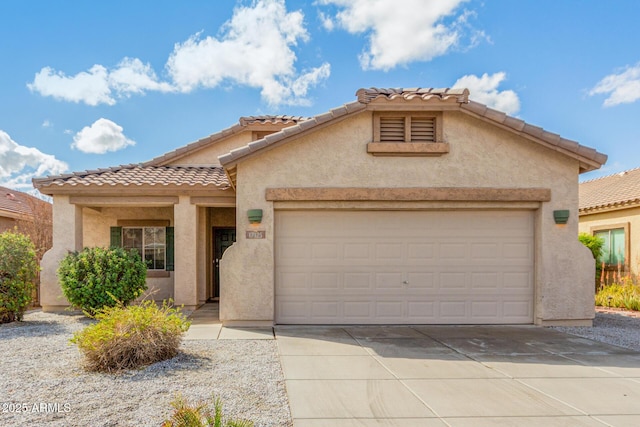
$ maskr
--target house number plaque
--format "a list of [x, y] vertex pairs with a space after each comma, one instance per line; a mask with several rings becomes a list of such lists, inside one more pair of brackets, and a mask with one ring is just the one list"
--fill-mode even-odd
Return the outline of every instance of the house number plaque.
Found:
[[246, 239], [264, 239], [266, 238], [266, 234], [265, 230], [246, 230]]

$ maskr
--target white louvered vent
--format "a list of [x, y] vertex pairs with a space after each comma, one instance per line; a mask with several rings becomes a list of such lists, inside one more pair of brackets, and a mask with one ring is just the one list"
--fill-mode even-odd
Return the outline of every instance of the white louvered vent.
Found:
[[380, 117], [380, 138], [381, 142], [405, 142], [405, 117]]

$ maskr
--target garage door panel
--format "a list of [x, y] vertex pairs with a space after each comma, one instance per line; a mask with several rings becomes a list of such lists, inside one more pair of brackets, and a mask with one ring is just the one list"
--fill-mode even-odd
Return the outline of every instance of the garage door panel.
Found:
[[457, 212], [344, 212], [334, 211], [312, 212], [276, 211], [276, 323], [533, 323], [533, 214], [525, 211]]

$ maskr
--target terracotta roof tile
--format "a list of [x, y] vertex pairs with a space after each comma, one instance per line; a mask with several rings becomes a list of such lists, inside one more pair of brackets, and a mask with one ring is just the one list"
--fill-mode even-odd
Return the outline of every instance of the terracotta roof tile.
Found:
[[[576, 142], [563, 138], [559, 135], [545, 130], [541, 127], [535, 126], [474, 101], [469, 101], [469, 89], [429, 88], [363, 88], [356, 92], [357, 100], [298, 123], [297, 125], [288, 128], [286, 133], [282, 131], [270, 135], [265, 138], [259, 148], [276, 143], [288, 137], [302, 132], [333, 119], [359, 111], [371, 103], [398, 100], [419, 100], [428, 101], [439, 100], [450, 104], [454, 104], [464, 111], [474, 114], [484, 119], [495, 122], [514, 131], [544, 142], [547, 146], [581, 158], [583, 171], [596, 169], [606, 162], [607, 156], [593, 149], [582, 146]], [[219, 161], [226, 166], [256, 151], [257, 145], [249, 145], [235, 149], [219, 157]]]
[[352, 102], [341, 107], [335, 108], [319, 115], [300, 122], [294, 126], [288, 127], [281, 131], [268, 135], [261, 140], [255, 141], [244, 146], [232, 150], [228, 153], [218, 157], [218, 159], [223, 165], [245, 156], [267, 146], [277, 143], [288, 137], [298, 134], [323, 123], [345, 116], [356, 111], [360, 111], [365, 109], [366, 105], [356, 102]]
[[133, 164], [104, 169], [92, 170], [57, 176], [36, 179], [32, 180], [36, 188], [44, 188], [52, 186], [96, 186], [100, 187], [121, 185], [122, 186], [140, 186], [144, 185], [151, 186], [211, 186], [226, 189], [229, 185], [227, 177], [222, 167], [193, 167], [171, 166], [146, 166], [139, 164]]
[[623, 205], [640, 203], [640, 168], [634, 169], [584, 182], [579, 185], [579, 209], [581, 212], [595, 209], [612, 208], [619, 207]]
[[32, 215], [32, 208], [40, 204], [51, 207], [51, 204], [25, 193], [0, 186], [0, 212], [3, 211], [18, 215]]
[[425, 100], [437, 98], [441, 100], [452, 100], [456, 102], [464, 103], [468, 102], [469, 93], [468, 89], [452, 88], [364, 88], [355, 92], [359, 102], [366, 104], [376, 100], [382, 99], [393, 100], [402, 98], [406, 100], [412, 100], [418, 98]]
[[592, 170], [596, 169], [606, 162], [607, 156], [591, 148], [583, 146], [574, 141], [563, 138], [556, 134], [547, 131], [540, 127], [532, 125], [517, 119], [507, 116], [502, 113], [474, 101], [460, 104], [460, 108], [501, 124], [516, 131], [547, 143], [551, 147], [557, 147], [579, 156], [592, 163], [593, 165], [583, 170]]
[[270, 124], [288, 124], [292, 123], [299, 124], [310, 118], [301, 116], [279, 115], [262, 115], [260, 116], [251, 116], [241, 117], [238, 123], [232, 126], [210, 135], [197, 141], [193, 142], [145, 162], [141, 165], [148, 166], [156, 166], [165, 164], [184, 154], [192, 152], [202, 147], [207, 146], [221, 139], [237, 133], [245, 129], [247, 125], [261, 124], [265, 125]]

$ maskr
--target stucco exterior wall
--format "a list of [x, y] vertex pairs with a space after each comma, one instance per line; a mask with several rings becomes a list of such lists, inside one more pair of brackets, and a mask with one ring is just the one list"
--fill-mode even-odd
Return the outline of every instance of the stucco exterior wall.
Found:
[[[127, 220], [164, 220], [169, 222], [169, 226], [173, 224], [173, 209], [168, 207], [139, 208], [137, 207], [109, 207], [98, 210], [87, 208], [83, 208], [83, 247], [108, 247], [110, 244], [110, 227], [119, 226], [118, 221]], [[174, 297], [174, 289], [173, 272], [169, 272], [169, 277], [148, 277], [147, 282], [148, 290], [141, 298], [151, 298], [155, 300], [164, 300]]]
[[[376, 157], [367, 153], [366, 144], [372, 141], [372, 112], [363, 112], [331, 126], [260, 154], [239, 164], [237, 170], [238, 241], [222, 259], [223, 278], [221, 320], [274, 320], [274, 204], [265, 200], [265, 189], [283, 187], [448, 187], [551, 188], [552, 201], [539, 204], [536, 213], [535, 323], [589, 323], [593, 316], [593, 277], [590, 252], [577, 241], [578, 225], [578, 162], [511, 133], [459, 112], [444, 112], [444, 140], [450, 144], [450, 153], [439, 157]], [[250, 228], [245, 212], [255, 208], [263, 209], [263, 220], [259, 227], [266, 232], [266, 239], [247, 240], [244, 232]], [[569, 209], [571, 214], [568, 225], [558, 226], [553, 222], [554, 209]], [[327, 203], [306, 204], [308, 208], [327, 208]], [[410, 206], [399, 203], [396, 207]]]
[[17, 225], [17, 221], [13, 218], [4, 217], [0, 216], [0, 233], [5, 232], [3, 231], [11, 230]]
[[82, 208], [69, 202], [69, 196], [60, 195], [53, 198], [53, 247], [45, 253], [41, 262], [40, 293], [40, 303], [44, 311], [58, 311], [63, 310], [70, 304], [63, 295], [57, 278], [56, 272], [60, 261], [71, 251], [80, 251], [83, 247], [83, 215]]
[[218, 156], [225, 154], [234, 149], [247, 144], [251, 142], [252, 132], [248, 130], [218, 141], [214, 144], [200, 150], [177, 159], [171, 162], [172, 165], [219, 165]]
[[579, 231], [592, 234], [592, 228], [597, 227], [605, 227], [627, 223], [629, 226], [629, 258], [628, 263], [632, 273], [636, 275], [640, 272], [640, 206], [634, 208], [582, 215], [579, 220]]

